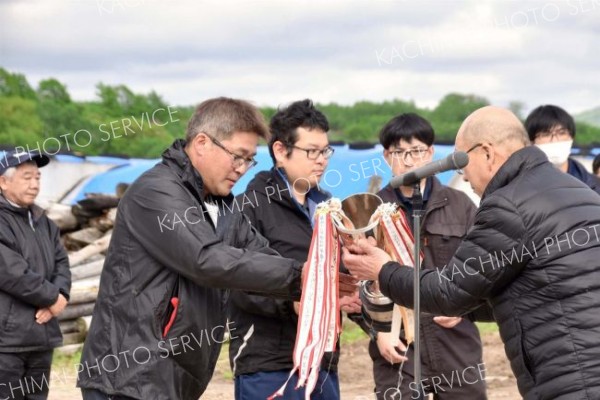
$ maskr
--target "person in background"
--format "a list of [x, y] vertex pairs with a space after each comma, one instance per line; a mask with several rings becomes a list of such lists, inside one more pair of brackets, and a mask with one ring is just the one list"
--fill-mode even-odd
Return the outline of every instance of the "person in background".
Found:
[[[482, 363], [482, 346], [478, 330], [474, 323], [466, 318], [441, 316], [424, 312], [421, 316], [421, 339], [422, 379], [429, 382], [438, 377], [451, 376], [453, 372], [466, 370], [465, 379], [475, 383], [468, 385], [453, 385], [442, 379], [433, 393], [437, 400], [486, 399], [486, 383], [476, 375], [476, 369], [466, 369]], [[422, 248], [424, 253], [423, 268], [430, 269], [446, 265], [473, 223], [476, 207], [464, 193], [443, 185], [435, 176], [420, 181], [424, 213], [421, 226]], [[384, 158], [390, 166], [394, 176], [404, 174], [432, 161], [434, 150], [433, 145], [435, 137], [434, 130], [428, 121], [413, 112], [394, 117], [380, 131], [379, 140], [384, 149]], [[392, 338], [390, 332], [370, 332], [369, 353], [373, 361], [373, 371], [377, 400], [388, 400], [400, 398], [398, 392], [399, 372], [403, 375], [399, 389], [402, 398], [408, 399], [415, 394], [409, 386], [414, 379], [413, 346], [408, 347], [407, 360], [401, 365], [406, 343], [403, 331], [400, 338]], [[405, 186], [395, 189], [388, 184], [378, 194], [384, 202], [396, 203], [407, 216], [412, 229], [413, 210], [412, 206], [413, 186]]]
[[573, 117], [567, 113], [564, 109], [554, 105], [542, 105], [533, 110], [526, 118], [525, 125], [530, 141], [544, 152], [547, 156], [550, 162], [562, 171], [571, 175], [583, 182], [593, 190], [600, 194], [600, 179], [586, 170], [584, 166], [572, 158], [570, 158], [571, 149], [576, 132], [576, 127]]
[[[269, 130], [260, 111], [247, 101], [222, 97], [207, 100], [200, 104], [189, 121], [186, 138], [177, 140], [163, 153], [162, 162], [143, 174], [127, 190], [119, 203], [118, 214], [103, 270], [91, 327], [84, 346], [77, 379], [85, 400], [129, 399], [146, 400], [197, 400], [204, 392], [213, 374], [227, 327], [228, 289], [246, 290], [291, 299], [300, 299], [302, 261], [280, 257], [241, 213], [231, 211], [234, 199], [230, 192], [235, 184], [254, 164], [259, 138], [269, 139]], [[340, 277], [340, 291], [344, 293], [345, 287]]]
[[39, 400], [46, 399], [48, 395], [53, 349], [62, 345], [62, 336], [57, 318], [63, 311], [67, 304], [71, 287], [71, 276], [67, 253], [61, 242], [59, 229], [34, 202], [40, 191], [40, 168], [48, 164], [50, 160], [47, 156], [34, 152], [25, 153], [12, 151], [0, 156], [0, 374], [0, 399], [19, 399]]
[[593, 172], [596, 176], [600, 177], [600, 154], [598, 154], [594, 159], [592, 169], [593, 167]]
[[[586, 185], [554, 167], [542, 151], [530, 143], [521, 121], [509, 110], [489, 106], [477, 110], [467, 117], [460, 128], [455, 141], [456, 150], [469, 152], [469, 164], [462, 170], [463, 178], [482, 199], [473, 225], [447, 265], [440, 271], [428, 269], [422, 270], [419, 278], [421, 307], [424, 312], [461, 316], [483, 307], [490, 307], [495, 319], [521, 395], [527, 400], [542, 399], [600, 399], [600, 242], [598, 231], [600, 224], [600, 197]], [[359, 279], [378, 279], [381, 292], [398, 304], [409, 307], [413, 305], [414, 285], [413, 269], [391, 261], [389, 255], [366, 240], [362, 240], [344, 250], [344, 265]]]
[[[274, 165], [272, 169], [258, 173], [248, 185], [245, 194], [240, 198], [257, 199], [257, 204], [243, 206], [243, 211], [257, 231], [268, 239], [271, 247], [283, 256], [298, 260], [307, 260], [313, 232], [313, 217], [317, 204], [330, 198], [330, 194], [319, 189], [319, 183], [335, 150], [329, 144], [328, 135], [329, 125], [325, 116], [308, 99], [292, 103], [287, 107], [279, 110], [272, 118], [270, 124], [271, 138], [269, 142], [269, 151]], [[229, 353], [231, 366], [235, 377], [235, 400], [267, 399], [285, 383], [293, 366], [293, 355], [298, 323], [298, 303], [288, 300], [262, 297], [239, 291], [232, 291], [230, 305], [231, 319], [235, 324], [236, 334], [244, 338], [230, 344]], [[310, 399], [334, 400], [340, 398], [337, 368], [339, 350], [333, 353], [326, 353], [322, 363], [318, 381]], [[287, 400], [306, 398], [304, 388], [295, 391], [297, 375], [287, 385], [283, 398]], [[357, 293], [354, 299], [342, 298], [342, 310], [360, 312]], [[280, 267], [273, 263], [268, 266], [274, 270]], [[274, 196], [269, 193], [281, 193]]]

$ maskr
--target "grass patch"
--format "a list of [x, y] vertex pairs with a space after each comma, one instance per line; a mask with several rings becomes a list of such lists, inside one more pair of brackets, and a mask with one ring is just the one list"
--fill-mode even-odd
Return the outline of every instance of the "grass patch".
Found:
[[476, 322], [476, 325], [478, 328], [481, 336], [482, 335], [499, 332], [498, 331], [498, 327], [497, 323], [493, 322]]
[[361, 340], [368, 339], [368, 336], [358, 325], [346, 318], [343, 318], [343, 329], [340, 340], [342, 346], [351, 344]]
[[77, 349], [74, 353], [66, 354], [55, 350], [53, 356], [52, 365], [52, 369], [55, 370], [61, 369], [72, 370], [74, 371], [76, 367], [80, 362], [82, 353], [82, 349]]
[[220, 374], [223, 379], [229, 380], [233, 380], [233, 375], [232, 371], [230, 367], [229, 358], [229, 341], [228, 341], [222, 345], [217, 363], [215, 370], [215, 374]]

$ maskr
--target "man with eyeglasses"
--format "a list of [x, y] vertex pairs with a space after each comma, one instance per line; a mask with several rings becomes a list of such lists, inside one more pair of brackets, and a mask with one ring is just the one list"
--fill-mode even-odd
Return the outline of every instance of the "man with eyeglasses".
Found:
[[[442, 316], [438, 314], [422, 313], [421, 318], [421, 341], [422, 379], [429, 383], [429, 389], [436, 400], [486, 399], [486, 382], [479, 377], [476, 369], [465, 369], [482, 363], [482, 346], [477, 327], [467, 318]], [[421, 227], [422, 247], [424, 254], [423, 268], [430, 269], [446, 265], [473, 223], [476, 208], [472, 201], [462, 192], [445, 186], [434, 176], [420, 181], [424, 213]], [[432, 161], [434, 150], [433, 145], [435, 137], [434, 130], [428, 121], [413, 112], [394, 117], [382, 129], [378, 137], [384, 149], [384, 157], [394, 176], [404, 174]], [[369, 353], [373, 362], [373, 373], [377, 400], [407, 399], [414, 398], [415, 392], [410, 385], [414, 381], [413, 346], [406, 353], [407, 360], [402, 363], [406, 345], [403, 331], [400, 338], [392, 338], [390, 332], [370, 331]], [[378, 194], [383, 201], [397, 204], [407, 215], [410, 225], [413, 226], [413, 186], [404, 186], [394, 189], [388, 184]], [[441, 379], [435, 387], [431, 386], [432, 380], [444, 376], [450, 377], [456, 371], [465, 371], [464, 379], [474, 383], [469, 385], [455, 385]], [[402, 379], [398, 387], [399, 375]]]
[[600, 194], [600, 179], [587, 171], [583, 165], [572, 158], [569, 157], [576, 132], [576, 126], [573, 117], [560, 107], [553, 105], [542, 105], [533, 110], [526, 119], [525, 124], [530, 140], [546, 154], [550, 162], [562, 171], [571, 175], [588, 185], [593, 190]]
[[[526, 130], [520, 120], [509, 110], [489, 106], [474, 111], [461, 125], [455, 141], [456, 149], [462, 151], [472, 148], [468, 164], [464, 169], [464, 178], [482, 199], [473, 225], [446, 266], [440, 271], [424, 269], [419, 276], [421, 309], [425, 312], [462, 316], [484, 307], [490, 308], [496, 322], [521, 395], [525, 399], [600, 399], [600, 237], [600, 197], [581, 182], [555, 168], [540, 149], [530, 144]], [[381, 292], [398, 304], [409, 307], [413, 305], [413, 269], [391, 261], [389, 255], [366, 240], [361, 240], [354, 246], [343, 249], [345, 266], [359, 279], [378, 279]]]
[[[307, 260], [313, 232], [313, 217], [317, 204], [330, 198], [330, 194], [319, 190], [319, 183], [335, 150], [330, 146], [327, 134], [330, 127], [326, 118], [309, 99], [295, 102], [277, 112], [272, 118], [270, 124], [271, 136], [269, 150], [274, 165], [271, 170], [259, 172], [249, 184], [245, 194], [247, 198], [258, 198], [258, 204], [243, 207], [243, 211], [257, 230], [269, 240], [271, 246], [283, 256], [299, 260]], [[298, 322], [298, 303], [290, 300], [276, 299], [257, 296], [241, 291], [233, 291], [231, 295], [231, 320], [235, 322], [236, 334], [244, 338], [231, 343], [229, 350], [230, 362], [235, 378], [235, 400], [266, 399], [279, 389], [286, 381], [293, 366], [293, 354]], [[337, 368], [339, 349], [334, 353], [325, 353], [316, 388], [310, 397], [314, 400], [334, 400], [340, 398]], [[298, 376], [293, 376], [282, 398], [288, 400], [305, 400], [305, 388], [295, 389]], [[341, 298], [342, 310], [360, 312], [357, 294], [354, 299]], [[270, 264], [273, 270], [280, 267], [275, 264]], [[269, 196], [278, 192], [279, 196]]]
[[[84, 347], [81, 362], [77, 367], [78, 386], [82, 388], [84, 400], [108, 399], [169, 400], [197, 400], [206, 388], [214, 370], [226, 329], [230, 329], [232, 341], [240, 340], [227, 318], [228, 289], [238, 289], [296, 300], [300, 297], [301, 272], [303, 261], [284, 258], [268, 247], [268, 241], [258, 233], [241, 213], [228, 212], [233, 204], [232, 187], [253, 164], [259, 138], [269, 138], [268, 129], [259, 110], [245, 101], [218, 97], [200, 104], [189, 122], [185, 140], [177, 140], [164, 152], [162, 161], [132, 184], [120, 202], [112, 238], [104, 266], [92, 323]], [[353, 293], [354, 283], [341, 277], [340, 282], [341, 293]]]

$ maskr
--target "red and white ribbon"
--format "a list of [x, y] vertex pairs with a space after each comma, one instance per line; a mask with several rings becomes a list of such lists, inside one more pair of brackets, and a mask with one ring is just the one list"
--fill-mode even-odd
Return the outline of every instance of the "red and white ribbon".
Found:
[[[414, 239], [406, 217], [405, 213], [392, 203], [385, 203], [378, 207], [374, 215], [378, 217], [380, 222], [379, 227], [383, 236], [383, 242], [384, 249], [390, 253], [393, 259], [403, 265], [414, 267]], [[414, 339], [414, 316], [412, 310], [395, 304], [393, 311], [392, 318], [391, 337], [393, 341], [399, 336], [402, 323], [405, 328], [405, 337], [408, 344], [412, 343]], [[421, 252], [419, 255], [421, 262], [423, 259], [423, 255]]]
[[315, 222], [308, 260], [308, 269], [303, 285], [299, 313], [297, 336], [293, 355], [294, 367], [284, 385], [268, 398], [270, 400], [283, 395], [290, 378], [298, 372], [298, 383], [296, 388], [305, 387], [305, 399], [309, 400], [318, 380], [320, 366], [325, 352], [331, 352], [335, 350], [341, 329], [338, 278], [340, 252], [338, 235], [333, 225], [330, 203], [320, 203], [315, 213]]

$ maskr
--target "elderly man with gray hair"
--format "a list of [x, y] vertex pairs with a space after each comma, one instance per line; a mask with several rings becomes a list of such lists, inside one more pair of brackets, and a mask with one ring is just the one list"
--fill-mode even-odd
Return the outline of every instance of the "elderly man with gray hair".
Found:
[[[439, 272], [432, 270], [421, 271], [421, 307], [426, 312], [459, 316], [464, 315], [482, 306], [490, 307], [496, 321], [521, 394], [526, 400], [541, 399], [600, 399], [600, 247], [600, 198], [586, 184], [554, 167], [540, 149], [530, 145], [524, 126], [509, 110], [493, 107], [486, 107], [473, 112], [463, 123], [456, 138], [455, 148], [469, 153], [469, 164], [464, 170], [464, 178], [482, 199], [474, 224], [448, 264]], [[381, 291], [396, 303], [410, 307], [413, 303], [413, 270], [392, 261], [386, 253], [364, 240], [344, 253], [345, 266], [359, 279], [378, 279]]]
[[19, 153], [12, 151], [4, 154], [0, 159], [0, 378], [0, 399], [47, 399], [53, 350], [62, 344], [62, 337], [56, 317], [64, 310], [69, 297], [71, 278], [67, 254], [60, 241], [59, 229], [34, 202], [40, 190], [40, 168], [49, 163], [49, 157], [36, 153]]

